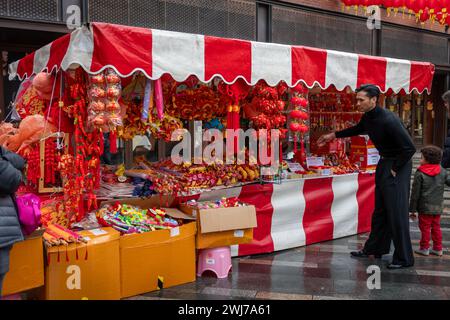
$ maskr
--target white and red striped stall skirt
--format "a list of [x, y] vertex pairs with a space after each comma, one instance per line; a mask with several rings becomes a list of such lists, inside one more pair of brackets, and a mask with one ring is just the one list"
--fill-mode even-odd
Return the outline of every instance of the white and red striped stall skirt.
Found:
[[272, 252], [302, 246], [366, 232], [370, 231], [371, 218], [374, 207], [375, 175], [370, 174], [352, 174], [347, 175], [290, 181], [285, 181], [281, 184], [255, 184], [203, 193], [198, 197], [194, 197], [200, 201], [205, 200], [214, 200], [224, 197], [237, 197], [243, 202], [255, 205], [257, 212], [257, 220], [258, 226], [254, 230], [254, 239], [252, 243], [232, 246], [232, 256], [240, 256]]

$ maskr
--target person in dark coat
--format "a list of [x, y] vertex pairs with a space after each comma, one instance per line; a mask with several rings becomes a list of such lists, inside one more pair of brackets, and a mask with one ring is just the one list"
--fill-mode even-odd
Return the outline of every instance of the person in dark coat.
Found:
[[[450, 176], [445, 169], [441, 168], [442, 150], [436, 146], [426, 146], [421, 150], [422, 156], [420, 165], [415, 173], [410, 200], [410, 213], [419, 212], [419, 227], [421, 234], [420, 248], [414, 252], [428, 257], [429, 253], [442, 257], [442, 235], [440, 225], [440, 217], [443, 211], [444, 191], [444, 185], [450, 186]], [[430, 252], [430, 232], [433, 243], [433, 248]]]
[[414, 257], [410, 238], [409, 223], [409, 196], [412, 165], [411, 159], [416, 150], [410, 136], [398, 117], [390, 111], [382, 108], [378, 105], [380, 90], [375, 85], [364, 85], [357, 89], [357, 108], [364, 113], [360, 121], [356, 126], [337, 132], [329, 133], [319, 138], [317, 145], [321, 146], [337, 138], [342, 138], [365, 134], [368, 134], [380, 154], [381, 158], [376, 168], [375, 181], [375, 207], [372, 219], [370, 235], [364, 246], [363, 250], [351, 252], [352, 257], [367, 257], [372, 254], [379, 258], [383, 255], [389, 253], [392, 239], [395, 247], [392, 263], [388, 265], [388, 269], [396, 269], [414, 266]]
[[[441, 164], [443, 168], [450, 168], [450, 129], [444, 143], [443, 154]], [[449, 120], [450, 116], [450, 89], [443, 94], [442, 98], [447, 111], [447, 117]]]
[[2, 147], [0, 147], [0, 298], [1, 296], [2, 286], [4, 277], [9, 270], [9, 254], [13, 244], [20, 241], [24, 240], [19, 221], [16, 203], [15, 200], [15, 194], [22, 180], [22, 171], [26, 162], [18, 155], [9, 151]]

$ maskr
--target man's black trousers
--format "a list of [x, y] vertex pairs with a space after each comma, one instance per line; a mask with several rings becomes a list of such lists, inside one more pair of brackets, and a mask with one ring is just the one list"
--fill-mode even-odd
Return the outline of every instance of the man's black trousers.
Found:
[[378, 164], [376, 171], [375, 184], [375, 209], [372, 217], [371, 232], [367, 241], [364, 247], [364, 252], [368, 254], [389, 254], [391, 241], [393, 240], [395, 250], [392, 263], [406, 266], [410, 266], [414, 264], [414, 257], [410, 238], [409, 223], [409, 200], [412, 164], [411, 160], [399, 170], [394, 178], [391, 173], [391, 169], [395, 159], [390, 159], [382, 158]]

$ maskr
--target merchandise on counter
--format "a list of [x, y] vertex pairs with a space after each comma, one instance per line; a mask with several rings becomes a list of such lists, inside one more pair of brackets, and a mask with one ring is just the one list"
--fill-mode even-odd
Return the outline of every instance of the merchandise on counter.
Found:
[[134, 185], [130, 183], [116, 183], [118, 182], [110, 183], [102, 182], [99, 189], [96, 190], [95, 193], [98, 199], [107, 199], [122, 198], [133, 197], [133, 193], [135, 189]]
[[191, 200], [183, 204], [187, 206], [198, 209], [213, 209], [222, 208], [235, 207], [246, 206], [248, 205], [240, 202], [239, 202], [238, 198], [234, 197], [232, 198], [221, 198], [220, 200], [212, 201], [203, 201], [199, 202], [195, 200]]
[[166, 216], [166, 212], [162, 209], [157, 209], [153, 208], [149, 209], [141, 209], [140, 207], [124, 204], [117, 203], [110, 205], [106, 205], [96, 212], [97, 220], [103, 225], [112, 227], [124, 234], [141, 233], [163, 229], [169, 229], [180, 226], [180, 222]]
[[95, 212], [90, 212], [79, 222], [72, 224], [72, 228], [74, 229], [89, 230], [101, 228], [102, 226], [98, 223], [97, 218]]
[[152, 195], [157, 193], [154, 189], [153, 184], [150, 180], [139, 178], [134, 178], [132, 184], [135, 185], [135, 189], [133, 191], [133, 196], [142, 197], [148, 197]]
[[144, 178], [151, 180], [155, 191], [161, 194], [171, 194], [186, 195], [203, 191], [210, 188], [221, 186], [232, 186], [241, 183], [248, 183], [256, 181], [259, 177], [259, 168], [255, 165], [228, 165], [221, 163], [206, 164], [200, 165], [189, 163], [184, 163], [181, 165], [174, 164], [170, 158], [156, 163], [149, 163], [144, 160], [139, 160], [140, 166], [147, 169], [140, 169], [128, 170], [127, 174]]
[[69, 225], [69, 219], [64, 209], [64, 203], [62, 198], [60, 199], [53, 199], [45, 201], [41, 203], [41, 222], [44, 227], [53, 224], [57, 224], [67, 228]]
[[67, 245], [71, 243], [87, 243], [86, 239], [77, 233], [61, 226], [57, 224], [51, 224], [47, 226], [47, 227], [43, 235], [43, 239], [46, 246], [49, 247], [63, 245]]

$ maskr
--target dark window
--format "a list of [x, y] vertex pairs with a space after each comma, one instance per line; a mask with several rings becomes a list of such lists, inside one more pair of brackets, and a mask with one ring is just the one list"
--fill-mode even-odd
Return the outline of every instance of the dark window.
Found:
[[100, 0], [90, 0], [89, 3], [89, 7], [90, 21], [103, 22], [107, 22], [116, 24], [127, 25], [128, 23], [128, 1], [122, 1]]
[[90, 21], [99, 21], [120, 24], [126, 24], [143, 27], [224, 37], [252, 40], [256, 39], [256, 6], [255, 1], [249, 0], [163, 0], [148, 1], [142, 0], [132, 0], [119, 2], [106, 0], [90, 0]]
[[297, 9], [285, 8], [274, 5], [272, 15], [272, 41], [276, 43], [302, 45], [342, 51], [366, 54], [370, 54], [372, 39], [372, 31], [367, 28], [366, 23], [362, 21], [329, 15], [322, 13], [317, 13], [304, 11]]
[[438, 36], [417, 31], [403, 30], [393, 27], [382, 27], [382, 46], [381, 55], [384, 56], [396, 58], [401, 58], [411, 60], [426, 61], [439, 64], [448, 64], [448, 49], [447, 51], [448, 41], [446, 36]]
[[[35, 0], [31, 1], [27, 0], [9, 0], [9, 15], [13, 17], [17, 17], [21, 18], [37, 20], [58, 21], [58, 10], [59, 0]], [[8, 1], [1, 1], [2, 4]]]

